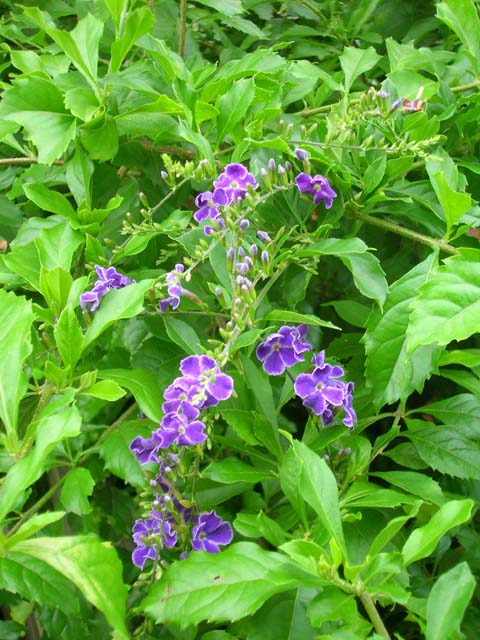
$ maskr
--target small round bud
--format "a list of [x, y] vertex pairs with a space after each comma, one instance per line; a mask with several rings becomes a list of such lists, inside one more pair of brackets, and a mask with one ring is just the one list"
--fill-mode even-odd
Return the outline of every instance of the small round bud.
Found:
[[298, 148], [297, 147], [294, 151], [295, 155], [299, 161], [303, 161], [302, 162], [308, 159], [308, 154], [305, 150]]
[[272, 158], [270, 158], [268, 162], [268, 167], [270, 171], [274, 171], [275, 169], [275, 160]]
[[260, 230], [258, 230], [257, 233], [257, 237], [264, 242], [271, 242], [271, 239], [267, 232]]
[[246, 219], [242, 219], [240, 222], [239, 227], [240, 225], [240, 229], [244, 231], [247, 230], [250, 224], [248, 220]]
[[223, 295], [222, 289], [221, 288], [217, 286], [215, 289], [215, 295], [218, 297], [222, 297]]
[[261, 260], [263, 264], [267, 264], [269, 261], [270, 257], [267, 251], [265, 250], [264, 249], [261, 253]]
[[244, 247], [239, 247], [237, 253], [239, 257], [243, 257], [245, 256], [245, 252], [243, 248]]
[[160, 173], [161, 176], [164, 181], [166, 181], [167, 180], [169, 176], [167, 172], [162, 170]]
[[257, 256], [258, 252], [258, 247], [256, 244], [252, 244], [250, 247], [250, 256], [254, 258]]

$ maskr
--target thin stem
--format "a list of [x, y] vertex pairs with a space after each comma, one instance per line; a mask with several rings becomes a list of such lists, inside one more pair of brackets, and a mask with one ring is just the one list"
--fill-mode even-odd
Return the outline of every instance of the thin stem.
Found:
[[413, 240], [426, 245], [434, 249], [441, 250], [451, 255], [459, 254], [457, 248], [450, 244], [442, 240], [431, 237], [414, 231], [404, 227], [396, 223], [374, 217], [370, 215], [351, 210], [345, 212], [349, 216], [361, 221]]
[[480, 86], [480, 79], [477, 79], [473, 81], [472, 82], [461, 85], [455, 86], [450, 88], [451, 91], [455, 93], [457, 92], [461, 92], [476, 88]]
[[365, 591], [358, 595], [372, 623], [377, 633], [388, 640], [391, 640], [391, 636], [386, 628], [380, 615], [370, 595]]
[[[0, 165], [17, 165], [34, 164], [39, 162], [39, 159], [36, 157], [13, 157], [9, 158], [0, 158]], [[64, 160], [56, 160], [52, 163], [60, 166], [64, 164]]]
[[179, 33], [178, 52], [181, 57], [184, 57], [185, 49], [185, 40], [187, 23], [186, 0], [180, 0], [180, 5], [179, 28]]

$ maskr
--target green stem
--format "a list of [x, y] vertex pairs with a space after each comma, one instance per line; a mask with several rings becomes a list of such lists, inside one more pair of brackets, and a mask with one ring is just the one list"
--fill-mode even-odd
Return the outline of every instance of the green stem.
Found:
[[[0, 158], [0, 165], [15, 165], [34, 164], [39, 162], [38, 157], [12, 157], [10, 158]], [[59, 165], [63, 165], [65, 161], [61, 160], [55, 160], [52, 164]]]
[[404, 227], [396, 223], [377, 218], [373, 216], [350, 210], [345, 213], [351, 217], [393, 233], [406, 237], [437, 250], [441, 250], [451, 255], [459, 254], [457, 248], [450, 244], [442, 240], [431, 237], [414, 231]]
[[461, 92], [476, 88], [480, 86], [480, 79], [477, 79], [473, 81], [472, 82], [457, 86], [451, 87], [451, 91], [455, 93], [457, 92]]
[[391, 640], [391, 637], [383, 622], [379, 613], [370, 595], [365, 591], [358, 595], [377, 633], [388, 640]]
[[186, 0], [180, 0], [180, 5], [179, 28], [179, 33], [178, 52], [181, 57], [183, 57], [185, 52], [185, 40], [187, 23]]

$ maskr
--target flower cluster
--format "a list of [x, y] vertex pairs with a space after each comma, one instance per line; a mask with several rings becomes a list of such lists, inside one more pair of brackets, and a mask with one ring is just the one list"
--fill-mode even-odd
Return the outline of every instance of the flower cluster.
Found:
[[159, 549], [164, 547], [173, 548], [178, 542], [178, 531], [186, 532], [191, 526], [191, 537], [192, 549], [218, 553], [220, 545], [228, 544], [233, 539], [233, 532], [230, 524], [221, 520], [215, 512], [195, 514], [191, 508], [185, 508], [174, 494], [174, 484], [170, 479], [179, 461], [179, 455], [166, 450], [173, 446], [179, 447], [182, 453], [184, 447], [199, 445], [207, 439], [206, 426], [200, 418], [200, 411], [214, 406], [231, 396], [233, 389], [233, 379], [222, 372], [213, 357], [192, 355], [182, 360], [180, 364], [180, 375], [165, 390], [162, 408], [164, 415], [159, 426], [149, 438], [137, 437], [130, 443], [130, 449], [142, 465], [151, 462], [160, 464], [160, 471], [152, 485], [155, 490], [152, 508], [146, 518], [136, 520], [133, 529], [133, 537], [136, 547], [132, 555], [132, 561], [141, 569], [147, 560], [157, 558]]
[[[325, 363], [325, 351], [312, 356], [313, 372], [299, 374], [294, 382], [295, 393], [302, 399], [304, 405], [321, 418], [324, 426], [332, 424], [335, 410], [343, 409], [344, 413], [343, 424], [349, 428], [353, 428], [356, 420], [356, 415], [352, 405], [354, 384], [350, 382], [346, 383], [338, 378], [344, 377], [344, 371], [342, 367]], [[306, 341], [307, 325], [300, 325], [296, 327], [282, 326], [278, 331], [269, 335], [264, 342], [259, 344], [256, 351], [257, 358], [262, 362], [263, 369], [270, 375], [282, 375], [286, 369], [304, 360], [303, 354], [312, 349], [311, 345]]]
[[253, 175], [245, 166], [239, 163], [231, 163], [226, 166], [224, 171], [213, 184], [215, 189], [213, 191], [206, 191], [197, 195], [195, 203], [198, 208], [194, 214], [194, 218], [197, 222], [212, 221], [215, 225], [209, 224], [205, 225], [204, 230], [205, 235], [210, 236], [213, 230], [225, 228], [225, 223], [222, 217], [222, 211], [221, 207], [225, 207], [231, 204], [235, 204], [238, 200], [244, 198], [250, 188], [254, 190], [259, 187]]
[[184, 291], [180, 283], [184, 269], [184, 265], [180, 263], [175, 265], [175, 269], [167, 273], [165, 277], [167, 284], [167, 291], [170, 296], [160, 301], [159, 306], [162, 313], [166, 311], [169, 306], [173, 309], [177, 309], [180, 303], [180, 299]]
[[98, 278], [95, 283], [93, 289], [80, 295], [80, 305], [82, 309], [86, 309], [89, 304], [91, 305], [90, 310], [95, 311], [98, 307], [102, 298], [109, 290], [122, 288], [135, 282], [124, 275], [118, 273], [113, 266], [106, 268], [96, 265], [95, 268]]

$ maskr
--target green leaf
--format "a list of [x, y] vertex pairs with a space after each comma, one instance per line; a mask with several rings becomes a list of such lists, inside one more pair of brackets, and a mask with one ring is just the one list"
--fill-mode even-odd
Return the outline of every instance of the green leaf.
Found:
[[128, 0], [103, 0], [113, 20], [116, 27], [117, 33], [120, 24], [123, 12], [127, 10], [128, 4]]
[[24, 13], [54, 40], [92, 87], [97, 94], [97, 83], [98, 47], [100, 39], [103, 33], [103, 22], [90, 13], [77, 22], [76, 26], [69, 32], [55, 28], [53, 24], [46, 18], [46, 14], [42, 13], [38, 7], [24, 7]]
[[123, 34], [120, 38], [116, 39], [112, 46], [111, 54], [110, 71], [114, 72], [119, 70], [123, 61], [130, 50], [141, 36], [152, 30], [153, 24], [153, 15], [148, 7], [139, 7], [127, 15], [123, 30]]
[[340, 57], [340, 63], [345, 76], [345, 93], [348, 94], [353, 83], [358, 76], [373, 68], [381, 58], [376, 52], [374, 48], [370, 46], [366, 49], [361, 49], [353, 47], [345, 47], [343, 52]]
[[132, 452], [128, 448], [133, 439], [138, 436], [146, 437], [150, 437], [151, 433], [151, 428], [146, 425], [144, 420], [135, 420], [122, 423], [117, 429], [113, 430], [103, 442], [100, 454], [105, 463], [105, 468], [129, 484], [140, 489], [144, 489], [146, 484], [145, 474], [142, 467]]
[[430, 555], [434, 550], [441, 538], [451, 529], [469, 520], [472, 509], [474, 505], [473, 501], [469, 499], [455, 500], [450, 501], [444, 505], [435, 513], [427, 524], [420, 528], [414, 530], [410, 535], [403, 546], [402, 553], [405, 565], [409, 565], [417, 561]]
[[82, 126], [80, 130], [80, 139], [83, 146], [86, 150], [90, 159], [104, 162], [113, 159], [117, 153], [119, 145], [119, 134], [117, 128], [116, 120], [109, 115], [102, 112], [95, 118]]
[[[19, 403], [27, 388], [27, 378], [23, 370], [23, 363], [31, 352], [32, 348], [30, 331], [33, 320], [32, 304], [23, 297], [18, 297], [12, 292], [8, 293], [0, 289], [0, 343], [2, 347], [2, 356], [0, 360], [0, 416], [8, 436], [16, 432], [18, 417]], [[15, 435], [12, 444], [16, 441]]]
[[436, 425], [418, 420], [407, 420], [408, 430], [405, 434], [411, 441], [421, 458], [432, 468], [443, 473], [457, 477], [466, 478], [480, 479], [480, 455], [478, 431], [474, 433], [461, 431], [461, 422], [453, 426], [441, 425]]
[[83, 241], [83, 235], [79, 232], [72, 229], [70, 224], [67, 220], [60, 218], [61, 222], [54, 226], [44, 229], [34, 240], [41, 266], [45, 269], [50, 271], [59, 267], [66, 271], [70, 271], [73, 255]]
[[41, 537], [22, 542], [17, 545], [16, 550], [40, 560], [51, 566], [78, 587], [88, 601], [102, 612], [121, 640], [128, 640], [129, 636], [125, 626], [125, 609], [127, 590], [122, 578], [122, 566], [115, 550], [109, 543], [102, 542], [93, 536], [73, 536], [69, 537]]
[[447, 225], [447, 238], [450, 234], [451, 227], [457, 223], [460, 219], [471, 207], [472, 203], [470, 194], [458, 192], [451, 188], [447, 182], [443, 173], [440, 172], [433, 175], [433, 183], [439, 201], [445, 214]]
[[65, 516], [65, 511], [54, 511], [38, 514], [39, 513], [33, 515], [21, 525], [19, 529], [13, 534], [8, 536], [4, 543], [5, 549], [9, 549], [15, 546], [19, 542], [29, 538], [47, 526], [61, 519]]
[[232, 545], [220, 554], [209, 554], [205, 552], [194, 552], [185, 560], [172, 564], [160, 581], [155, 582], [141, 605], [141, 609], [158, 623], [174, 623], [183, 628], [191, 624], [196, 624], [204, 620], [211, 622], [220, 622], [237, 620], [253, 613], [274, 594], [291, 589], [298, 585], [302, 580], [313, 579], [308, 574], [297, 567], [286, 557], [278, 553], [266, 551], [252, 543], [243, 542]]
[[126, 392], [115, 382], [111, 380], [104, 380], [94, 384], [83, 392], [83, 394], [111, 402], [113, 402], [125, 396]]
[[272, 311], [265, 317], [261, 319], [266, 322], [284, 322], [301, 323], [309, 325], [326, 327], [337, 330], [341, 329], [332, 323], [323, 320], [311, 314], [303, 314], [286, 310], [277, 309]]
[[418, 289], [429, 277], [434, 258], [433, 254], [416, 266], [391, 286], [385, 305], [383, 315], [379, 309], [374, 309], [367, 323], [367, 330], [363, 339], [366, 350], [366, 370], [367, 382], [372, 394], [372, 400], [377, 408], [401, 400], [405, 401], [414, 390], [421, 392], [425, 381], [433, 373], [440, 351], [437, 347], [422, 347], [409, 356], [407, 354], [406, 332], [411, 314], [410, 305], [418, 293]]
[[71, 305], [67, 305], [63, 310], [54, 329], [54, 335], [57, 348], [62, 358], [64, 365], [73, 372], [82, 352], [83, 340], [83, 335], [79, 323]]
[[66, 90], [64, 101], [66, 108], [76, 117], [85, 122], [91, 120], [99, 110], [100, 106], [99, 102], [93, 91], [85, 87], [76, 87], [67, 91]]
[[229, 90], [220, 97], [218, 104], [219, 114], [217, 120], [218, 142], [220, 143], [234, 128], [244, 117], [248, 110], [253, 100], [255, 93], [255, 85], [254, 81], [251, 77], [250, 79], [242, 79], [235, 82]]
[[327, 238], [322, 240], [296, 252], [294, 256], [301, 257], [310, 257], [326, 255], [342, 256], [352, 254], [361, 254], [368, 251], [368, 246], [359, 238], [349, 238], [345, 239], [331, 238]]
[[470, 429], [473, 434], [477, 433], [478, 425], [480, 422], [480, 399], [470, 394], [465, 393], [453, 396], [437, 402], [433, 402], [413, 410], [408, 413], [421, 413], [431, 415], [448, 425], [456, 427], [461, 424], [463, 433]]
[[176, 318], [163, 317], [167, 334], [172, 341], [179, 346], [188, 354], [196, 354], [201, 343], [200, 339], [194, 329], [190, 325], [183, 321]]
[[354, 254], [346, 256], [339, 256], [341, 260], [352, 273], [355, 285], [362, 295], [376, 301], [381, 309], [382, 308], [388, 292], [388, 284], [385, 278], [384, 272], [378, 259], [370, 252], [359, 254]]
[[331, 586], [323, 589], [310, 603], [308, 607], [308, 614], [311, 621], [315, 627], [319, 627], [325, 622], [331, 622], [339, 620], [346, 622], [353, 621], [358, 615], [356, 603], [354, 596], [350, 594], [346, 594], [336, 587]]
[[436, 5], [437, 17], [445, 23], [458, 37], [471, 54], [472, 58], [476, 61], [480, 46], [480, 22], [475, 3], [470, 0], [446, 0]]
[[37, 148], [39, 162], [50, 164], [64, 153], [75, 134], [76, 126], [74, 117], [65, 108], [62, 94], [53, 82], [37, 75], [18, 77], [4, 92], [2, 102], [0, 106], [0, 117], [16, 122], [24, 128], [26, 138], [32, 141]]
[[55, 445], [65, 439], [77, 436], [80, 432], [82, 419], [78, 411], [74, 406], [63, 411], [49, 415], [41, 419], [36, 426], [36, 436], [35, 445], [26, 456], [10, 468], [4, 480], [0, 497], [0, 521], [8, 514], [24, 491], [40, 477], [45, 469], [48, 455]]
[[386, 158], [386, 154], [383, 154], [377, 158], [369, 165], [365, 171], [363, 181], [364, 179], [364, 189], [366, 194], [372, 193], [380, 184], [385, 174], [387, 162]]
[[[255, 397], [258, 408], [269, 423], [276, 429], [278, 426], [276, 409], [274, 403], [272, 389], [267, 375], [255, 364], [248, 358], [245, 355], [242, 360], [246, 378], [246, 382], [249, 388]], [[278, 442], [278, 433], [275, 438], [275, 441]]]
[[249, 465], [237, 458], [231, 457], [227, 457], [222, 460], [212, 462], [205, 468], [203, 472], [206, 477], [216, 482], [227, 484], [238, 482], [247, 482], [255, 484], [264, 480], [274, 478], [273, 474], [268, 472], [257, 469]]
[[88, 207], [91, 207], [91, 179], [93, 174], [94, 166], [86, 154], [80, 146], [77, 147], [73, 156], [66, 164], [66, 178], [68, 187], [78, 206], [84, 201]]
[[427, 599], [427, 613], [426, 640], [443, 640], [450, 637], [453, 632], [458, 631], [466, 609], [475, 589], [476, 581], [467, 563], [462, 562], [439, 577], [435, 583]]
[[144, 307], [144, 297], [146, 292], [154, 283], [154, 279], [147, 279], [138, 283], [134, 283], [120, 289], [108, 291], [102, 299], [99, 309], [95, 311], [94, 318], [85, 335], [83, 349], [85, 349], [91, 344], [110, 326], [119, 320], [133, 317], [141, 313]]
[[42, 605], [48, 605], [55, 609], [59, 608], [69, 615], [78, 615], [80, 611], [78, 593], [72, 584], [57, 571], [42, 561], [29, 555], [12, 550], [0, 558], [0, 582], [2, 589], [17, 594], [25, 600], [32, 600]]
[[345, 561], [348, 557], [343, 532], [338, 497], [338, 488], [334, 474], [324, 460], [317, 454], [300, 441], [293, 441], [292, 446], [298, 467], [298, 475], [299, 481], [298, 490], [302, 497], [315, 511], [323, 525], [335, 541], [342, 552]]
[[386, 471], [380, 472], [370, 473], [370, 476], [378, 477], [383, 479], [389, 484], [395, 485], [412, 494], [420, 497], [424, 500], [427, 500], [438, 506], [444, 504], [446, 500], [439, 484], [427, 475], [411, 471]]
[[93, 510], [88, 501], [88, 497], [92, 495], [95, 483], [88, 469], [82, 468], [74, 468], [68, 472], [61, 491], [60, 500], [64, 508], [68, 511], [79, 515], [89, 514]]
[[102, 379], [110, 379], [129, 390], [133, 395], [138, 405], [143, 413], [156, 422], [160, 422], [163, 416], [161, 409], [161, 390], [157, 379], [153, 373], [149, 371], [141, 369], [108, 369], [98, 371], [97, 376]]
[[237, 15], [243, 13], [243, 9], [241, 0], [195, 0], [200, 4], [210, 7], [214, 9], [220, 13], [226, 16], [232, 16]]

